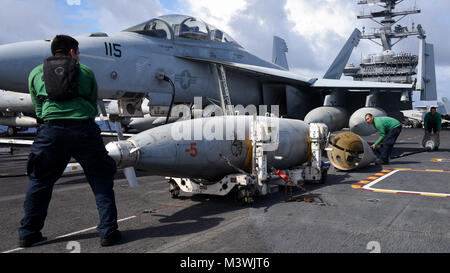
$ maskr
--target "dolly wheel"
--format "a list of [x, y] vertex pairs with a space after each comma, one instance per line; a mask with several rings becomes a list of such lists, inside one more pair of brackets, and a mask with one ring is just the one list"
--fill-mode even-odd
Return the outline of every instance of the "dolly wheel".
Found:
[[180, 189], [179, 187], [174, 180], [170, 180], [169, 183], [169, 191], [171, 195], [171, 198], [174, 199], [178, 198], [180, 194]]

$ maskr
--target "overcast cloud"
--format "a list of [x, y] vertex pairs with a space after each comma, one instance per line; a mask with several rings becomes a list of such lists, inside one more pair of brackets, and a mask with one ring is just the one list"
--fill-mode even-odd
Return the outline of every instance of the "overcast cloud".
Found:
[[71, 28], [63, 23], [63, 18], [59, 14], [58, 10], [53, 0], [30, 0], [26, 1], [8, 0], [2, 0], [2, 7], [0, 10], [0, 44], [22, 41], [33, 39], [41, 39], [51, 37], [53, 37], [55, 33], [66, 31]]
[[[286, 40], [289, 48], [288, 59], [292, 71], [317, 77], [322, 76], [354, 28], [365, 25], [367, 31], [376, 26], [373, 22], [357, 20], [356, 16], [365, 8], [356, 4], [358, 0], [182, 0], [135, 0], [131, 1], [113, 0], [82, 0], [71, 6], [66, 1], [46, 0], [3, 0], [0, 12], [0, 44], [33, 39], [40, 39], [52, 37], [57, 33], [78, 34], [88, 31], [102, 31], [110, 33], [119, 31], [154, 17], [167, 13], [184, 13], [196, 16], [211, 24], [226, 31], [248, 50], [265, 59], [271, 59], [273, 35], [278, 35]], [[410, 28], [412, 22], [422, 25], [427, 33], [429, 42], [435, 44], [438, 88], [438, 95], [450, 97], [450, 40], [447, 33], [450, 28], [450, 1], [446, 0], [417, 1], [407, 0], [397, 8], [411, 8], [416, 3], [422, 10], [422, 14], [412, 16], [399, 22]], [[351, 58], [352, 62], [359, 63], [362, 55], [379, 52], [381, 48], [368, 41], [361, 41], [360, 45]], [[395, 51], [406, 50], [416, 52], [418, 48], [418, 40], [412, 37], [394, 48]], [[366, 11], [378, 8], [365, 6]]]

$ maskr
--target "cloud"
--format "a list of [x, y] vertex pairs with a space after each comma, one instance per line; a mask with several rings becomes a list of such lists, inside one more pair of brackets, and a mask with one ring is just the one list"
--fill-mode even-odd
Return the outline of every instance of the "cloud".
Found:
[[248, 7], [248, 3], [246, 1], [238, 0], [219, 1], [203, 0], [187, 0], [187, 6], [190, 14], [202, 19], [226, 32], [234, 32], [234, 31], [229, 24], [233, 17], [234, 18], [236, 14], [244, 10]]
[[97, 31], [100, 31], [110, 33], [115, 33], [161, 15], [165, 14], [167, 11], [158, 0], [135, 0], [131, 1], [115, 0], [93, 0], [88, 3], [88, 9], [82, 12], [82, 16], [87, 19], [94, 20], [97, 22]]
[[73, 30], [71, 26], [65, 24], [62, 18], [61, 13], [58, 9], [53, 0], [30, 0], [26, 1], [4, 0], [2, 2], [2, 7], [0, 10], [0, 44], [15, 42], [48, 38], [54, 37], [56, 33], [69, 33]]
[[436, 72], [437, 84], [438, 96], [439, 98], [446, 97], [450, 99], [450, 65], [448, 66], [438, 66], [440, 65], [436, 66]]
[[[273, 34], [285, 38], [289, 48], [288, 59], [292, 71], [318, 77], [323, 75], [354, 28], [365, 25], [368, 32], [377, 25], [369, 20], [357, 20], [355, 16], [368, 7], [357, 5], [357, 0], [283, 0], [174, 0], [167, 4], [162, 0], [136, 0], [132, 1], [112, 0], [68, 0], [61, 2], [69, 11], [65, 14], [55, 0], [3, 0], [0, 12], [0, 44], [21, 41], [51, 38], [57, 33], [78, 34], [88, 31], [99, 31], [114, 33], [160, 15], [168, 13], [169, 9], [196, 16], [228, 33], [249, 51], [267, 60], [271, 60]], [[423, 13], [403, 19], [400, 23], [410, 27], [411, 23], [422, 24], [427, 34], [427, 42], [435, 44], [437, 78], [439, 91], [450, 98], [450, 39], [448, 38], [450, 1], [444, 0], [434, 0], [428, 4], [424, 1], [417, 2]], [[363, 55], [380, 52], [380, 47], [366, 40], [362, 40], [353, 55], [351, 61], [358, 65]], [[418, 39], [411, 37], [394, 48], [397, 52], [403, 49], [408, 52], [418, 52]], [[404, 1], [397, 9], [409, 8], [414, 5], [414, 1]], [[66, 4], [77, 6], [77, 12], [73, 12], [74, 8], [67, 7]], [[379, 9], [376, 5], [368, 9]], [[72, 18], [72, 23], [67, 22]]]
[[353, 10], [351, 1], [333, 0], [299, 1], [297, 0], [287, 0], [285, 8], [287, 17], [290, 21], [295, 23], [293, 30], [302, 36], [306, 37], [309, 41], [313, 42], [315, 47], [319, 50], [326, 49], [330, 36], [335, 36], [337, 35], [342, 38], [346, 38], [352, 31], [355, 27], [354, 25], [355, 11]]
[[81, 0], [66, 0], [66, 1], [69, 6], [78, 5], [78, 6], [81, 5]]
[[[236, 1], [238, 3], [231, 3], [227, 1], [227, 6], [220, 1], [204, 1], [188, 0], [186, 7], [192, 15], [199, 17], [223, 29], [231, 35], [251, 52], [267, 60], [271, 59], [273, 36], [277, 35], [285, 39], [289, 48], [288, 59], [292, 70], [308, 72], [321, 76], [337, 54], [336, 48], [340, 48], [353, 30], [351, 19], [353, 13], [342, 17], [342, 12], [348, 9], [347, 5], [350, 1], [342, 7], [338, 6], [344, 1], [330, 0], [311, 1], [275, 0], [260, 1], [256, 0]], [[339, 7], [333, 10], [334, 5]], [[336, 36], [336, 26], [338, 26], [337, 32]]]

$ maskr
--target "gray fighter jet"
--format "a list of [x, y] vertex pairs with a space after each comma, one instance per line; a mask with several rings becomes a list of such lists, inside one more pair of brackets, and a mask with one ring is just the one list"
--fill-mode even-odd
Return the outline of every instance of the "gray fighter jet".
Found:
[[[36, 119], [35, 110], [29, 94], [0, 90], [0, 126], [8, 126], [7, 134], [11, 136], [14, 135], [19, 131], [26, 130], [30, 128], [37, 127], [38, 124]], [[120, 121], [125, 131], [133, 130], [139, 132], [150, 129], [163, 123], [163, 118], [154, 117], [150, 115], [148, 104], [149, 103], [148, 99], [144, 99], [141, 108], [144, 115], [143, 117], [133, 118], [121, 118]], [[118, 100], [104, 100], [103, 103], [106, 114], [105, 116], [101, 114], [97, 117], [97, 120], [105, 122], [109, 122], [111, 116], [114, 121], [120, 114]]]
[[24, 94], [0, 90], [0, 125], [9, 126], [7, 131], [9, 135], [13, 135], [19, 130], [26, 130], [29, 128], [37, 126], [37, 122], [35, 118], [35, 111], [30, 98], [29, 94]]
[[[280, 115], [288, 118], [303, 119], [312, 110], [320, 108], [311, 122], [323, 122], [334, 130], [339, 130], [348, 124], [348, 115], [363, 107], [362, 116], [369, 111], [365, 106], [376, 109], [382, 108], [388, 113], [399, 113], [398, 102], [404, 93], [412, 91], [413, 85], [372, 82], [365, 82], [337, 80], [343, 72], [339, 72], [349, 55], [346, 51], [354, 47], [355, 39], [360, 33], [355, 32], [324, 79], [318, 79], [289, 72], [285, 53], [288, 49], [282, 41], [275, 39], [274, 62], [266, 61], [250, 53], [223, 31], [196, 18], [182, 15], [167, 15], [150, 20], [115, 34], [93, 33], [76, 37], [80, 44], [81, 62], [92, 68], [98, 81], [100, 99], [118, 99], [121, 116], [132, 117], [141, 115], [140, 106], [144, 98], [149, 98], [151, 109], [163, 109], [161, 116], [169, 115], [174, 105], [186, 105], [192, 109], [195, 96], [203, 98], [201, 108], [216, 104], [237, 105], [280, 105]], [[0, 47], [0, 88], [22, 92], [28, 92], [27, 78], [31, 70], [50, 55], [50, 40], [42, 40], [2, 45]]]

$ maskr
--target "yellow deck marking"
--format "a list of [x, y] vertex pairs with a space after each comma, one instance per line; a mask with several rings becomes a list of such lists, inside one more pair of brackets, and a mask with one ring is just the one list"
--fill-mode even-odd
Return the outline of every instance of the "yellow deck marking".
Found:
[[446, 195], [434, 194], [427, 194], [423, 193], [420, 195], [424, 196], [439, 197], [448, 197]]
[[425, 192], [419, 192], [400, 190], [391, 190], [371, 188], [374, 185], [388, 177], [400, 171], [404, 171], [427, 172], [450, 173], [450, 171], [440, 170], [434, 170], [428, 169], [424, 170], [408, 168], [398, 168], [391, 170], [384, 170], [376, 174], [365, 179], [360, 181], [352, 186], [352, 188], [360, 190], [366, 190], [378, 193], [401, 194], [410, 194], [422, 196], [435, 197], [444, 197], [442, 198], [450, 197], [450, 194], [433, 193]]
[[435, 158], [430, 160], [432, 161], [430, 162], [439, 163], [446, 163], [450, 162], [450, 159], [441, 159]]
[[379, 193], [399, 193], [397, 191], [383, 190], [374, 190], [374, 192]]

